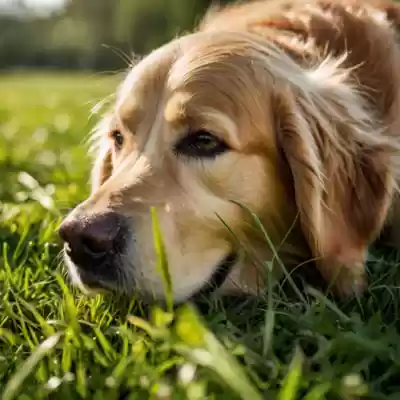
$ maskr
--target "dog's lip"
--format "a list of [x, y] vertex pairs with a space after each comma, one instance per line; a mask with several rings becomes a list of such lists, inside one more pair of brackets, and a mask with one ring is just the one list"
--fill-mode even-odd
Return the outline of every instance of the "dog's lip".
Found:
[[[88, 257], [77, 257], [75, 252], [68, 243], [64, 243], [64, 252], [65, 256], [69, 258], [81, 273], [95, 277], [100, 275], [102, 277], [101, 271], [107, 271], [109, 272], [115, 270], [116, 267], [114, 261], [113, 263], [112, 259], [119, 254], [111, 253], [113, 256], [108, 258], [103, 261], [99, 260], [92, 256]], [[113, 277], [104, 276], [103, 278], [108, 280]], [[92, 272], [91, 269], [98, 271], [96, 272]]]
[[109, 277], [102, 277], [91, 272], [86, 271], [77, 266], [77, 269], [79, 277], [84, 286], [91, 290], [111, 291], [116, 290], [111, 283], [115, 281]]
[[[92, 267], [93, 271], [89, 269], [85, 266], [75, 260], [74, 259], [72, 252], [70, 249], [65, 248], [64, 251], [67, 258], [72, 262], [81, 282], [88, 288], [93, 290], [100, 289], [109, 291], [114, 289], [113, 282], [116, 282], [116, 276], [112, 272], [116, 270], [117, 266], [113, 263], [108, 262], [97, 265]], [[102, 271], [107, 271], [106, 273], [102, 273]]]

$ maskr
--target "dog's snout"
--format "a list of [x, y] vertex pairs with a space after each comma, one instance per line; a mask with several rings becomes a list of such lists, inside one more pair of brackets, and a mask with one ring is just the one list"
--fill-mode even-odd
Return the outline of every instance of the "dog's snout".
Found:
[[71, 252], [77, 257], [81, 259], [98, 259], [106, 256], [115, 246], [116, 242], [121, 226], [121, 220], [119, 214], [112, 212], [90, 216], [68, 218], [59, 226], [59, 235], [69, 246]]

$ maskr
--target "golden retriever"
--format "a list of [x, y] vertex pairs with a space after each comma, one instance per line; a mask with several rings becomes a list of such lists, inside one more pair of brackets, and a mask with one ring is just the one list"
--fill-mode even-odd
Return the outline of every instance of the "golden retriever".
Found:
[[[368, 247], [386, 227], [392, 227], [392, 236], [396, 244], [397, 194], [400, 166], [400, 48], [397, 29], [400, 19], [400, 13], [394, 4], [359, 1], [270, 1], [247, 3], [209, 12], [196, 32], [179, 37], [153, 52], [132, 68], [118, 91], [114, 106], [99, 126], [95, 135], [97, 146], [90, 197], [73, 210], [60, 227], [60, 234], [65, 242], [65, 258], [72, 279], [83, 287], [137, 294], [143, 298], [164, 298], [164, 286], [155, 255], [150, 208], [156, 207], [167, 251], [174, 301], [181, 302], [199, 293], [208, 293], [217, 289], [222, 293], [257, 293], [265, 284], [266, 273], [259, 264], [274, 258], [274, 249], [288, 269], [310, 259], [309, 268], [317, 268], [327, 282], [332, 282], [338, 294], [344, 297], [361, 293], [366, 287], [365, 261]], [[258, 216], [269, 238], [268, 243], [247, 208]], [[274, 271], [279, 277], [280, 267]]]

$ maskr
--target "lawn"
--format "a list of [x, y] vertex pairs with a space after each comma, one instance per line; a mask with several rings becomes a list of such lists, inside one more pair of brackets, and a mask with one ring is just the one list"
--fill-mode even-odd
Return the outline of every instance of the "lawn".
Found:
[[146, 310], [134, 299], [115, 298], [110, 295], [89, 297], [70, 287], [63, 271], [56, 229], [62, 215], [87, 195], [88, 163], [85, 140], [98, 115], [89, 116], [91, 108], [113, 90], [119, 78], [103, 75], [1, 75], [0, 78], [0, 369], [0, 389], [3, 399], [150, 399], [276, 399], [280, 400], [365, 399], [400, 399], [400, 322], [399, 318], [400, 278], [395, 255], [384, 249], [374, 249], [369, 265], [372, 282], [368, 293], [360, 299], [340, 304], [316, 290], [279, 286], [263, 299], [213, 299], [199, 307], [185, 305], [171, 312], [158, 307]]

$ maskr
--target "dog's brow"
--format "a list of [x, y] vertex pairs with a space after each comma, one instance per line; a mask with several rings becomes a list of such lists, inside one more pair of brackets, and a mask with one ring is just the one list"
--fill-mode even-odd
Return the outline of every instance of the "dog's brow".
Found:
[[116, 110], [115, 115], [116, 123], [122, 127], [132, 132], [136, 132], [136, 128], [139, 124], [143, 117], [143, 110], [138, 106], [136, 102], [128, 100], [122, 103]]
[[175, 94], [168, 100], [164, 110], [164, 117], [166, 121], [172, 124], [182, 124], [186, 122], [188, 118], [186, 105], [190, 98], [190, 94], [180, 92]]

